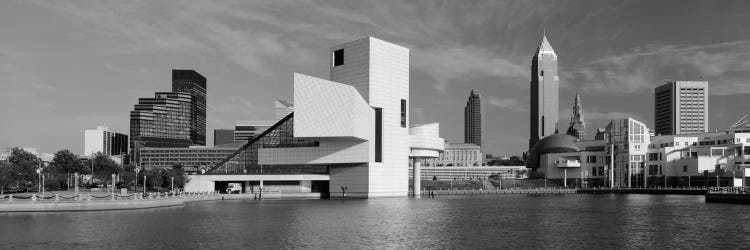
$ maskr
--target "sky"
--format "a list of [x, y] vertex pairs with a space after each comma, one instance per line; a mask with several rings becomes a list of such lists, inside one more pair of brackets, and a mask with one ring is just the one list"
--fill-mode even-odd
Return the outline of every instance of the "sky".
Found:
[[653, 128], [653, 89], [667, 80], [707, 80], [710, 86], [709, 130], [724, 130], [750, 109], [750, 28], [750, 1], [615, 1], [603, 0], [569, 1], [305, 1], [12, 1], [0, 1], [0, 147], [33, 147], [48, 154], [64, 148], [82, 154], [85, 130], [101, 124], [121, 133], [129, 132], [129, 112], [140, 97], [152, 97], [154, 92], [171, 90], [171, 68], [194, 69], [207, 78], [207, 141], [212, 144], [214, 128], [232, 128], [235, 120], [268, 120], [274, 118], [274, 99], [292, 100], [293, 72], [329, 79], [329, 47], [368, 35], [410, 48], [410, 124], [440, 122], [441, 136], [451, 142], [463, 142], [463, 109], [472, 88], [480, 91], [485, 111], [484, 152], [499, 155], [519, 155], [528, 148], [530, 64], [534, 52], [545, 32], [558, 57], [560, 81], [560, 131], [568, 129], [575, 93], [580, 93], [589, 135], [612, 120], [633, 117]]

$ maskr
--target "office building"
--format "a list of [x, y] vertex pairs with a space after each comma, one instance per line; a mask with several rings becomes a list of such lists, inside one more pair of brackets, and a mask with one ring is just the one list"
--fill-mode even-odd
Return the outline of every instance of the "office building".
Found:
[[215, 129], [214, 132], [214, 145], [218, 145], [234, 143], [234, 133], [235, 131], [231, 129]]
[[669, 135], [699, 133], [703, 133], [708, 131], [708, 103], [709, 93], [707, 81], [670, 81], [665, 84], [655, 88], [655, 131], [656, 135]]
[[192, 145], [206, 146], [206, 105], [207, 93], [206, 78], [193, 70], [182, 70], [172, 69], [172, 92], [189, 94], [191, 97], [190, 122], [190, 139]]
[[483, 131], [484, 127], [483, 120], [483, 113], [481, 103], [481, 98], [480, 94], [478, 90], [471, 90], [464, 112], [465, 112], [464, 121], [464, 127], [465, 131], [464, 136], [464, 143], [471, 143], [477, 145], [481, 147]]
[[425, 166], [483, 166], [483, 157], [480, 146], [469, 143], [454, 143], [446, 142], [444, 146], [444, 151], [441, 152], [437, 158], [427, 160]]
[[84, 155], [90, 156], [100, 152], [108, 156], [127, 154], [129, 149], [129, 141], [127, 135], [110, 131], [107, 126], [97, 126], [97, 129], [88, 129], [84, 131], [85, 142], [84, 147]]
[[558, 98], [559, 84], [557, 55], [547, 39], [545, 34], [533, 57], [531, 65], [530, 108], [530, 129], [529, 148], [533, 147], [538, 141], [547, 136], [554, 134], [558, 132], [559, 106]]
[[140, 159], [140, 165], [148, 170], [155, 169], [170, 168], [175, 165], [181, 165], [186, 173], [199, 173], [218, 163], [227, 157], [239, 148], [242, 144], [236, 143], [219, 145], [214, 147], [192, 146], [188, 148], [164, 148], [144, 147], [139, 149]]
[[251, 139], [257, 136], [269, 128], [273, 125], [279, 121], [269, 120], [259, 120], [255, 121], [235, 121], [234, 138], [233, 138], [234, 142], [246, 142]]
[[292, 102], [290, 102], [283, 100], [276, 100], [275, 105], [275, 120], [277, 121], [282, 119], [294, 111], [294, 106]]
[[185, 187], [186, 191], [201, 191], [222, 190], [232, 183], [240, 184], [245, 191], [263, 187], [267, 189], [296, 187], [323, 195], [371, 198], [376, 197], [405, 197], [408, 193], [410, 143], [408, 115], [409, 79], [409, 49], [370, 36], [335, 46], [330, 51], [331, 81], [294, 73], [294, 111], [249, 141], [229, 157], [212, 167], [203, 175], [194, 175]]
[[130, 144], [132, 148], [143, 147], [188, 147], [193, 144], [191, 138], [191, 125], [190, 114], [192, 106], [192, 98], [189, 94], [170, 92], [156, 92], [154, 98], [139, 98], [138, 103], [130, 113]]
[[577, 138], [581, 140], [586, 140], [586, 124], [584, 120], [584, 116], [582, 111], [582, 107], [579, 94], [577, 92], [575, 99], [571, 117], [570, 125], [568, 129], [566, 134], [570, 135]]

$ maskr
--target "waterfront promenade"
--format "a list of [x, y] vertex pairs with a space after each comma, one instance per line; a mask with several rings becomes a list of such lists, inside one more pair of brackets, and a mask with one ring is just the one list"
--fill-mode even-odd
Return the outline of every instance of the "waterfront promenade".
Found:
[[265, 199], [320, 199], [320, 193], [264, 193], [261, 197], [257, 194], [220, 194], [215, 192], [193, 193], [182, 192], [173, 194], [165, 193], [132, 193], [125, 195], [106, 193], [95, 193], [81, 193], [77, 195], [73, 193], [59, 193], [43, 196], [36, 194], [8, 194], [0, 196], [0, 212], [53, 212], [76, 211], [122, 210], [156, 208], [161, 207], [181, 206], [189, 202], [196, 202], [220, 200], [242, 200]]
[[632, 188], [552, 188], [506, 189], [438, 189], [433, 190], [425, 189], [422, 190], [422, 196], [441, 195], [495, 195], [518, 194], [540, 195], [549, 194], [658, 194], [702, 195], [704, 195], [711, 190], [718, 190], [735, 189], [733, 188], [697, 187], [655, 187], [643, 188], [636, 187]]

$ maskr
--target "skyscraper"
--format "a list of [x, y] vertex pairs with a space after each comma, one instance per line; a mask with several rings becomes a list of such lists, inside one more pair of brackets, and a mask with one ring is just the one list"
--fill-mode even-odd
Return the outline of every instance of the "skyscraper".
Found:
[[464, 141], [466, 143], [472, 143], [481, 147], [482, 141], [483, 127], [483, 118], [481, 104], [481, 97], [479, 91], [472, 89], [465, 108], [465, 113], [464, 128], [465, 126]]
[[656, 88], [654, 93], [655, 99], [655, 133], [658, 135], [671, 135], [697, 133], [703, 133], [708, 131], [708, 81], [668, 81], [667, 83]]
[[166, 92], [156, 92], [154, 98], [139, 98], [139, 102], [130, 113], [130, 138], [132, 147], [189, 147], [192, 143], [190, 135], [191, 127], [190, 113], [192, 106], [192, 100], [191, 95], [182, 93]]
[[575, 137], [581, 140], [586, 140], [586, 125], [585, 123], [580, 100], [580, 97], [578, 93], [576, 93], [573, 109], [571, 117], [570, 125], [567, 131], [567, 134]]
[[554, 50], [548, 41], [545, 34], [536, 51], [533, 57], [531, 67], [531, 78], [530, 97], [531, 103], [529, 148], [533, 147], [535, 143], [544, 137], [553, 134], [557, 132], [558, 114], [559, 110], [558, 95], [559, 84], [557, 56]]
[[192, 104], [190, 112], [190, 139], [192, 144], [204, 146], [206, 145], [206, 99], [207, 93], [206, 82], [206, 78], [193, 70], [182, 70], [172, 69], [172, 92], [185, 93], [190, 95], [192, 100]]

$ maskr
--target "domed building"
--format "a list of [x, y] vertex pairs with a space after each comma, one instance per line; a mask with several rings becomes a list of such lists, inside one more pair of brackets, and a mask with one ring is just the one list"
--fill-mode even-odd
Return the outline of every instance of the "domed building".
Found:
[[526, 167], [540, 173], [544, 173], [546, 179], [556, 180], [560, 180], [560, 184], [567, 186], [572, 185], [579, 186], [584, 183], [597, 182], [595, 183], [603, 182], [604, 156], [603, 148], [607, 141], [602, 140], [594, 141], [595, 140], [583, 141], [573, 136], [564, 134], [554, 134], [544, 138], [536, 143], [529, 152]]

